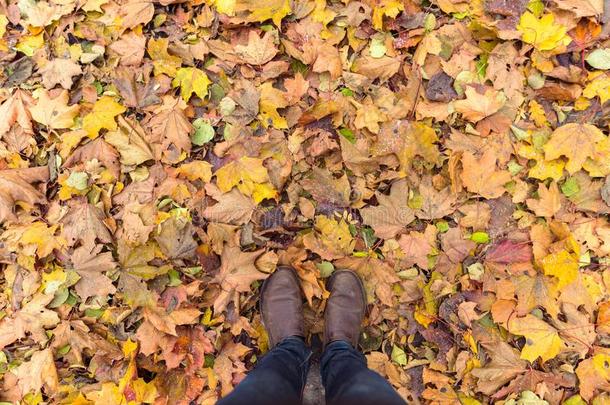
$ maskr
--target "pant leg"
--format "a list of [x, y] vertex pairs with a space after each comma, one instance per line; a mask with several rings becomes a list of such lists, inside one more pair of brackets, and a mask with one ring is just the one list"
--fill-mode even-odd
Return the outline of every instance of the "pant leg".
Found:
[[406, 403], [386, 380], [377, 373], [368, 369], [365, 357], [349, 343], [344, 341], [334, 341], [327, 346], [321, 360], [321, 372], [323, 384], [326, 390], [326, 405], [405, 405]]
[[260, 360], [256, 366], [235, 388], [230, 394], [218, 401], [216, 405], [253, 405], [300, 404], [303, 390], [309, 367], [309, 358], [312, 352], [305, 344], [302, 338], [296, 337], [290, 337], [283, 340], [264, 356]]

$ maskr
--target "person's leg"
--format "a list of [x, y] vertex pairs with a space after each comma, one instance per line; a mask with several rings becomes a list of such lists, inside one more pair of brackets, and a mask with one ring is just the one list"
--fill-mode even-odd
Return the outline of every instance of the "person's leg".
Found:
[[261, 359], [253, 371], [228, 395], [217, 403], [223, 405], [258, 405], [297, 404], [301, 403], [302, 393], [309, 366], [309, 359], [311, 352], [304, 343], [303, 319], [302, 306], [303, 302], [299, 279], [295, 271], [288, 267], [279, 267], [274, 273], [265, 280], [260, 293], [260, 307], [262, 319], [269, 338], [270, 352]]
[[305, 344], [301, 337], [289, 337], [284, 339], [260, 360], [256, 367], [247, 376], [232, 392], [216, 404], [223, 405], [253, 405], [300, 404], [302, 393], [309, 367], [309, 359], [311, 351]]
[[321, 360], [321, 372], [323, 384], [326, 390], [326, 405], [402, 405], [406, 403], [383, 377], [368, 368], [365, 357], [348, 342], [340, 340], [331, 343], [327, 346]]
[[405, 402], [385, 379], [373, 371], [368, 369], [365, 358], [356, 348], [358, 343], [361, 325], [366, 309], [366, 294], [362, 282], [356, 273], [348, 270], [338, 270], [332, 275], [327, 284], [327, 289], [330, 293], [325, 312], [325, 351], [321, 360], [321, 372], [328, 405], [374, 405], [404, 405]]

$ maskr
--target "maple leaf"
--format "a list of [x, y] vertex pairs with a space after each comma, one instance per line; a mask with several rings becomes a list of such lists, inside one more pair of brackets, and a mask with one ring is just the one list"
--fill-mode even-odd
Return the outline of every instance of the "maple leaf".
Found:
[[116, 292], [116, 287], [112, 284], [112, 280], [103, 274], [103, 272], [114, 270], [117, 266], [112, 256], [111, 252], [100, 253], [102, 246], [99, 245], [95, 246], [82, 246], [74, 250], [71, 258], [72, 266], [81, 278], [75, 285], [75, 290], [84, 302], [90, 296], [98, 296], [103, 297]]
[[458, 100], [454, 102], [455, 110], [463, 115], [463, 117], [468, 120], [475, 123], [498, 112], [505, 104], [507, 100], [506, 97], [502, 91], [498, 91], [487, 87], [483, 95], [477, 92], [474, 87], [468, 86], [465, 91], [466, 99], [464, 100]]
[[185, 152], [190, 153], [192, 145], [190, 138], [193, 127], [184, 114], [184, 109], [187, 107], [181, 99], [170, 96], [164, 96], [162, 100], [163, 104], [155, 109], [155, 114], [145, 123], [145, 127], [150, 129], [157, 143], [160, 144], [156, 152], [156, 156], [161, 157], [166, 161], [174, 163], [181, 160], [181, 154]]
[[501, 387], [526, 371], [526, 362], [520, 359], [518, 352], [505, 342], [501, 341], [489, 348], [491, 360], [483, 367], [473, 369], [472, 373], [477, 379], [477, 388], [483, 393], [487, 395], [492, 395]]
[[237, 225], [242, 225], [248, 223], [252, 216], [256, 206], [252, 199], [244, 195], [236, 189], [233, 189], [225, 194], [218, 196], [218, 203], [210, 207], [206, 207], [202, 215], [210, 222], [219, 222]]
[[400, 163], [402, 170], [406, 172], [411, 166], [413, 160], [416, 156], [420, 156], [430, 163], [437, 163], [440, 155], [436, 145], [438, 138], [433, 128], [423, 123], [398, 120], [382, 126], [379, 134], [377, 143], [373, 146], [372, 151], [373, 155], [378, 156], [382, 156], [391, 153], [396, 155]]
[[442, 190], [436, 190], [432, 184], [432, 181], [430, 177], [425, 177], [419, 185], [418, 191], [422, 200], [422, 205], [414, 212], [417, 218], [430, 220], [444, 217], [454, 212], [455, 208], [454, 206], [457, 201], [455, 193], [451, 191], [450, 187], [443, 188]]
[[462, 160], [463, 170], [462, 175], [462, 179], [468, 191], [479, 194], [485, 198], [496, 198], [501, 196], [505, 192], [504, 185], [511, 180], [510, 172], [503, 170], [497, 170], [496, 165], [497, 158], [492, 151], [487, 149], [479, 159], [473, 154], [467, 151], [463, 153]]
[[23, 202], [30, 205], [46, 203], [46, 197], [30, 184], [33, 183], [47, 180], [49, 176], [49, 172], [47, 167], [42, 167], [38, 168], [34, 168], [15, 170], [0, 170], [0, 223], [9, 220], [16, 220], [13, 209], [18, 202]]
[[146, 135], [139, 123], [123, 118], [125, 117], [119, 116], [117, 121], [118, 127], [116, 131], [109, 131], [104, 136], [104, 140], [115, 148], [119, 152], [121, 163], [125, 165], [138, 165], [149, 160], [153, 160], [154, 156], [153, 151], [146, 140]]
[[102, 210], [88, 203], [86, 199], [79, 198], [71, 201], [70, 206], [70, 211], [60, 220], [63, 224], [62, 231], [62, 235], [67, 241], [69, 246], [73, 246], [77, 241], [81, 241], [83, 245], [91, 248], [95, 245], [95, 241], [98, 240], [103, 243], [112, 243], [112, 237], [108, 229], [104, 223], [105, 216]]
[[121, 39], [110, 44], [108, 48], [120, 56], [120, 64], [127, 66], [136, 66], [140, 64], [144, 56], [145, 51], [146, 39], [145, 35], [139, 35], [134, 31], [130, 31], [122, 36]]
[[565, 155], [568, 160], [565, 168], [572, 174], [580, 170], [588, 157], [592, 156], [595, 152], [595, 144], [602, 141], [606, 138], [599, 129], [590, 124], [585, 124], [569, 123], [558, 128], [554, 131], [549, 140], [544, 146], [545, 158], [549, 160], [555, 159]]
[[51, 349], [45, 349], [36, 352], [32, 355], [29, 361], [23, 363], [18, 367], [11, 371], [18, 379], [18, 386], [23, 396], [31, 392], [38, 393], [43, 387], [48, 396], [54, 395], [59, 389], [59, 380]]
[[[428, 255], [432, 254], [434, 247], [434, 240], [436, 237], [435, 227], [426, 228], [426, 233], [416, 232], [412, 232], [403, 235], [398, 239], [398, 243], [404, 255], [401, 259], [406, 267], [415, 264], [423, 269], [427, 269], [429, 266], [429, 262]], [[430, 229], [433, 232], [429, 232]]]
[[154, 5], [152, 0], [130, 0], [120, 8], [122, 20], [122, 26], [128, 29], [133, 28], [140, 24], [147, 24], [152, 18], [154, 14]]
[[86, 163], [94, 159], [102, 163], [112, 174], [116, 179], [119, 176], [120, 166], [118, 159], [118, 154], [114, 148], [107, 143], [102, 138], [98, 138], [76, 149], [64, 163], [64, 167], [69, 168], [81, 163]]
[[83, 321], [77, 320], [73, 321], [61, 321], [57, 327], [52, 330], [54, 338], [51, 344], [51, 348], [58, 350], [69, 345], [71, 350], [64, 356], [68, 358], [71, 364], [83, 365], [83, 354], [88, 355], [92, 355], [99, 351], [104, 352], [119, 359], [123, 357], [121, 351], [115, 346], [97, 334], [91, 331]]
[[525, 337], [526, 341], [521, 353], [521, 358], [533, 362], [540, 357], [543, 362], [547, 361], [557, 356], [565, 346], [556, 329], [551, 326], [547, 323], [532, 315], [529, 314], [523, 317], [514, 317], [508, 320], [508, 329], [511, 333]]
[[68, 106], [69, 96], [68, 92], [64, 90], [60, 93], [55, 98], [51, 99], [47, 91], [38, 92], [38, 100], [36, 105], [29, 110], [33, 120], [46, 126], [53, 129], [71, 128], [74, 124], [74, 119], [78, 114], [80, 107], [77, 105]]
[[559, 52], [571, 43], [571, 38], [566, 34], [567, 30], [565, 26], [555, 23], [555, 16], [550, 13], [542, 16], [538, 18], [528, 10], [521, 17], [517, 28], [522, 34], [522, 40], [527, 43], [534, 45], [539, 51], [554, 51]]
[[540, 199], [526, 199], [527, 205], [537, 216], [546, 217], [551, 217], [559, 211], [561, 207], [561, 202], [559, 189], [556, 183], [552, 182], [548, 188], [542, 183], [539, 184], [538, 193]]
[[223, 192], [228, 192], [234, 187], [244, 194], [252, 197], [256, 203], [268, 198], [273, 198], [278, 194], [270, 183], [267, 170], [263, 165], [263, 160], [256, 158], [244, 157], [229, 163], [217, 170], [215, 174], [218, 188]]
[[355, 242], [349, 230], [349, 226], [343, 219], [337, 220], [333, 218], [329, 218], [323, 215], [318, 215], [315, 219], [315, 223], [314, 227], [315, 231], [305, 235], [303, 241], [306, 248], [313, 251], [326, 260], [336, 259], [352, 253]]
[[97, 138], [101, 129], [113, 130], [117, 130], [117, 124], [114, 118], [126, 111], [126, 108], [114, 101], [112, 97], [104, 96], [96, 101], [91, 112], [84, 116], [83, 121], [83, 128], [91, 139]]
[[217, 275], [213, 281], [218, 284], [221, 290], [213, 304], [215, 313], [219, 314], [225, 310], [228, 304], [232, 301], [236, 302], [236, 307], [239, 308], [238, 303], [239, 293], [250, 291], [250, 287], [253, 282], [265, 279], [269, 275], [259, 271], [254, 264], [256, 259], [262, 254], [262, 250], [251, 252], [242, 252], [239, 247], [224, 246], [221, 258], [221, 266]]
[[375, 295], [383, 304], [391, 306], [393, 305], [391, 285], [399, 280], [394, 271], [387, 263], [371, 255], [363, 257], [349, 256], [339, 259], [334, 262], [336, 268], [343, 268], [353, 270], [363, 279], [370, 302]]
[[176, 87], [180, 86], [181, 94], [184, 101], [188, 102], [194, 92], [199, 98], [204, 99], [207, 95], [208, 91], [208, 87], [211, 82], [203, 71], [196, 68], [181, 68], [178, 69], [175, 77], [172, 82], [172, 86]]
[[156, 91], [158, 85], [154, 79], [148, 83], [143, 85], [136, 82], [133, 73], [126, 69], [119, 69], [115, 78], [114, 83], [123, 99], [124, 104], [128, 107], [143, 108], [153, 104], [157, 104], [160, 100], [157, 96]]
[[0, 322], [0, 348], [3, 348], [12, 343], [25, 337], [29, 333], [37, 342], [46, 342], [48, 338], [45, 332], [46, 328], [54, 327], [59, 321], [59, 317], [57, 313], [45, 307], [53, 300], [53, 294], [45, 295], [41, 293], [37, 293], [20, 309], [10, 316], [3, 318]]
[[70, 59], [63, 59], [57, 58], [47, 62], [40, 71], [42, 75], [42, 83], [46, 89], [50, 89], [59, 84], [65, 89], [69, 90], [73, 84], [73, 77], [82, 74], [81, 66]]
[[252, 22], [263, 22], [269, 19], [271, 19], [277, 27], [280, 27], [282, 19], [292, 12], [289, 0], [244, 0], [236, 3], [235, 11], [240, 12], [247, 11], [251, 14], [247, 17], [247, 21]]
[[259, 89], [260, 91], [260, 99], [259, 103], [260, 113], [259, 117], [263, 126], [267, 127], [271, 126], [277, 129], [284, 129], [288, 128], [286, 119], [280, 115], [277, 109], [288, 106], [288, 102], [285, 97], [283, 92], [273, 87], [271, 82], [266, 82], [261, 85]]
[[388, 239], [392, 238], [405, 229], [415, 218], [413, 210], [407, 206], [407, 200], [409, 192], [407, 181], [403, 179], [392, 184], [389, 195], [385, 195], [377, 191], [376, 196], [379, 205], [374, 207], [370, 206], [359, 210], [364, 223], [372, 227], [376, 236], [384, 239]]
[[588, 401], [592, 399], [598, 390], [606, 391], [610, 390], [610, 375], [608, 372], [608, 364], [610, 364], [610, 355], [603, 353], [599, 353], [581, 362], [576, 369], [576, 374], [578, 377], [580, 382], [579, 386], [581, 397]]
[[169, 42], [167, 38], [161, 38], [157, 39], [149, 39], [147, 49], [149, 55], [153, 61], [155, 75], [164, 74], [173, 77], [177, 74], [177, 69], [181, 66], [182, 62], [180, 58], [168, 53], [168, 48]]
[[239, 45], [235, 46], [235, 51], [245, 63], [257, 66], [263, 65], [273, 59], [279, 50], [275, 46], [275, 41], [276, 39], [272, 31], [267, 31], [261, 38], [254, 29], [248, 32], [248, 41], [247, 45]]
[[600, 15], [604, 13], [604, 5], [603, 1], [599, 0], [561, 0], [556, 3], [559, 9], [561, 9], [570, 11], [574, 13], [578, 18], [583, 17]]
[[[22, 90], [16, 90], [9, 98], [4, 101], [0, 107], [0, 113], [3, 118], [0, 122], [0, 139], [8, 139], [9, 132], [13, 132], [17, 135], [25, 137], [31, 137], [34, 133], [31, 121], [31, 115], [30, 110], [33, 100], [30, 95]], [[20, 147], [15, 150], [20, 151]]]

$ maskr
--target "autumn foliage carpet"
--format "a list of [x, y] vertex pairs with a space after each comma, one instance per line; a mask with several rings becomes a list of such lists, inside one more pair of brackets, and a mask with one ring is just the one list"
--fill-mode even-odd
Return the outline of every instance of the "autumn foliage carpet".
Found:
[[608, 101], [610, 97], [610, 17], [601, 0], [0, 0], [0, 401], [25, 404], [211, 404], [231, 391], [269, 347], [256, 303], [260, 283], [280, 264], [292, 265], [300, 276], [306, 301], [306, 322], [310, 336], [322, 332], [327, 279], [336, 268], [355, 270], [366, 283], [369, 305], [360, 343], [371, 367], [383, 375], [411, 404], [610, 404], [610, 150]]

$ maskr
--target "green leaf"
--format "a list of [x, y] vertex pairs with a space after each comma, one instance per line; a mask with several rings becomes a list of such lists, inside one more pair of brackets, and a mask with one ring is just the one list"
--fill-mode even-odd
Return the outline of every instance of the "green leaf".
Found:
[[87, 317], [96, 318], [96, 319], [102, 316], [102, 315], [105, 311], [106, 310], [102, 309], [89, 308], [85, 310], [85, 316]]
[[575, 178], [572, 177], [568, 179], [561, 185], [561, 190], [563, 194], [567, 197], [570, 197], [576, 194], [580, 191], [580, 188], [578, 183]]
[[201, 146], [210, 141], [214, 138], [215, 134], [214, 128], [212, 126], [209, 122], [201, 118], [197, 118], [193, 123], [195, 130], [191, 138], [191, 141], [194, 145]]
[[393, 361], [399, 365], [404, 366], [406, 366], [407, 362], [407, 357], [405, 351], [401, 348], [395, 345], [394, 345], [392, 350], [391, 357], [392, 361]]
[[447, 221], [441, 220], [435, 224], [435, 225], [437, 229], [440, 233], [444, 233], [448, 231], [449, 229], [449, 225]]
[[168, 274], [169, 280], [168, 286], [173, 287], [183, 284], [180, 278], [180, 273], [174, 269], [170, 269], [167, 274]]
[[330, 262], [326, 261], [322, 261], [322, 262], [316, 264], [316, 266], [320, 272], [320, 276], [323, 278], [326, 278], [330, 276], [334, 271], [334, 265]]
[[471, 235], [470, 239], [476, 243], [479, 244], [483, 244], [488, 243], [490, 239], [488, 234], [486, 232], [478, 231], [480, 232], [475, 232]]
[[350, 143], [354, 144], [355, 142], [355, 136], [351, 130], [347, 128], [342, 128], [338, 131], [340, 135], [347, 139]]
[[595, 50], [589, 54], [586, 58], [587, 63], [596, 69], [606, 70], [610, 69], [610, 49], [606, 48], [601, 48]]

